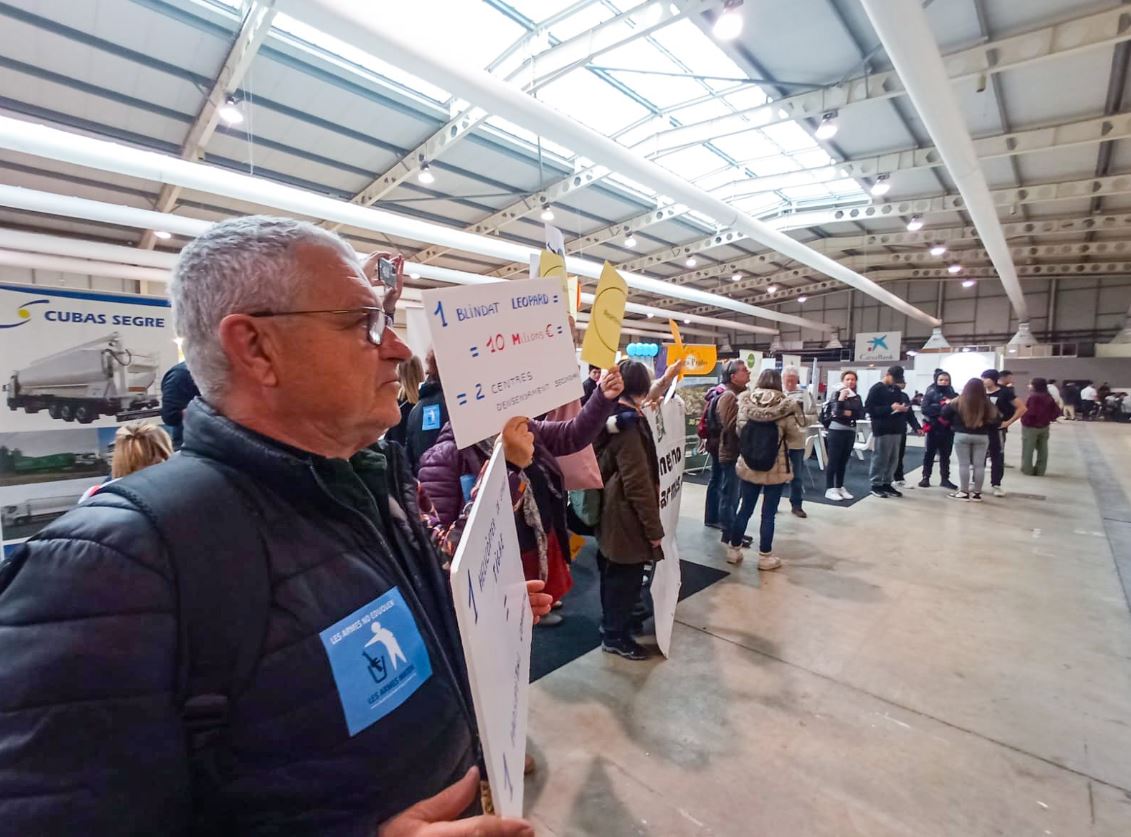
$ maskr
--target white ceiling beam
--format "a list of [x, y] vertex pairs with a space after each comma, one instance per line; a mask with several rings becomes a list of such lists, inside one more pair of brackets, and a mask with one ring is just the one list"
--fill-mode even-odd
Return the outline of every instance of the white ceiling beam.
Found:
[[[950, 194], [939, 196], [925, 196], [863, 206], [847, 207], [834, 205], [787, 213], [763, 220], [780, 231], [883, 218], [905, 218], [914, 215], [924, 216], [950, 212], [966, 211], [966, 204], [961, 195]], [[1115, 175], [1104, 177], [1030, 185], [991, 190], [990, 195], [994, 206], [1007, 208], [1029, 204], [1127, 194], [1131, 192], [1131, 175]]]
[[[903, 231], [876, 233], [858, 233], [814, 239], [807, 242], [810, 247], [830, 255], [848, 250], [876, 247], [925, 246], [935, 242], [949, 243], [977, 239], [977, 233], [973, 226], [926, 228], [915, 232]], [[1038, 236], [1077, 235], [1092, 232], [1131, 231], [1131, 213], [1110, 213], [1104, 215], [1038, 219], [1002, 224], [1007, 238]], [[686, 272], [666, 279], [673, 284], [682, 285], [731, 275], [735, 273], [773, 269], [780, 259], [772, 250]]]
[[[831, 179], [872, 177], [941, 166], [943, 161], [934, 146], [920, 149], [909, 149], [855, 158], [827, 166], [765, 177], [734, 180], [714, 184], [702, 178], [695, 182], [719, 197], [732, 201], [784, 188], [801, 174]], [[974, 144], [980, 159], [991, 159], [1033, 152], [1046, 151], [1131, 137], [1131, 113], [1055, 124], [977, 139]], [[574, 251], [601, 244], [658, 223], [685, 215], [690, 210], [684, 205], [670, 205], [611, 224], [566, 243], [568, 251]], [[626, 269], [641, 269], [747, 238], [737, 231], [727, 230], [679, 246], [663, 248], [653, 253], [625, 263]], [[520, 273], [525, 267], [513, 265], [493, 271], [492, 275], [504, 277]]]
[[[517, 67], [499, 75], [509, 82], [517, 80], [519, 88], [530, 93], [584, 64], [595, 57], [649, 35], [684, 16], [684, 12], [674, 12], [669, 2], [645, 2], [582, 33], [529, 57]], [[374, 204], [420, 172], [423, 162], [431, 163], [444, 152], [460, 142], [490, 115], [486, 110], [469, 104], [452, 119], [383, 173], [376, 177], [352, 198], [351, 202], [366, 206]], [[541, 28], [519, 39], [521, 44], [538, 38]], [[702, 0], [696, 5], [705, 8], [714, 4], [714, 0]]]
[[[250, 0], [245, 16], [212, 86], [182, 145], [181, 158], [193, 160], [203, 159], [206, 146], [216, 130], [219, 119], [219, 110], [230, 96], [238, 90], [255, 56], [269, 32], [276, 13], [273, 0]], [[163, 183], [155, 203], [155, 211], [168, 213], [175, 206], [182, 188]], [[152, 230], [146, 230], [139, 245], [143, 249], [152, 249], [156, 240]]]
[[[952, 82], [1016, 68], [1131, 38], [1131, 28], [1126, 26], [1126, 12], [1112, 9], [962, 50], [943, 57]], [[672, 137], [677, 132], [698, 128], [697, 138], [666, 147], [654, 143], [650, 149], [647, 142], [636, 144], [656, 156], [728, 134], [724, 124], [740, 116], [747, 120], [730, 133], [816, 116], [864, 102], [892, 98], [905, 93], [894, 71], [873, 74], [835, 86], [785, 97], [771, 103], [717, 119], [672, 129], [657, 136]], [[605, 166], [588, 166], [532, 195], [511, 204], [466, 229], [488, 234], [566, 195], [595, 184], [612, 172]], [[1106, 139], [1080, 138], [1094, 135], [1097, 121], [1101, 130], [1108, 130], [1099, 119], [1021, 132], [990, 138], [979, 146], [987, 151], [986, 157], [1001, 156], [999, 145], [1013, 145], [1018, 153]], [[1123, 116], [1108, 119], [1114, 131], [1131, 131], [1131, 122]], [[901, 152], [911, 162], [937, 151], [928, 148], [916, 153]], [[441, 254], [432, 248], [416, 255], [425, 262]], [[868, 157], [860, 166], [882, 165]], [[1057, 135], [1056, 127], [1070, 128]], [[886, 159], [886, 166], [900, 162]]]
[[[499, 115], [541, 135], [550, 136], [581, 154], [610, 167], [732, 227], [799, 261], [817, 268], [908, 316], [934, 326], [942, 325], [938, 319], [868, 280], [731, 207], [607, 137], [480, 70], [469, 69], [454, 58], [428, 49], [424, 43], [383, 27], [361, 7], [344, 0], [279, 0], [280, 8], [288, 10], [315, 27], [354, 46], [379, 53], [407, 71], [425, 77]], [[629, 284], [638, 287], [664, 287], [662, 282], [630, 273]], [[820, 330], [829, 331], [828, 325], [819, 324]], [[567, 269], [570, 261], [579, 261], [574, 257], [567, 257]]]
[[[1046, 278], [1076, 278], [1090, 276], [1125, 276], [1131, 273], [1131, 261], [1114, 261], [1110, 262], [1068, 262], [1034, 265], [1017, 265], [1018, 277], [1024, 281]], [[897, 281], [937, 281], [960, 282], [971, 279], [998, 280], [996, 269], [990, 266], [965, 268], [961, 273], [953, 274], [940, 267], [909, 269], [892, 269], [873, 272], [871, 276], [877, 281], [885, 284]], [[832, 280], [822, 280], [799, 286], [784, 288], [771, 294], [763, 293], [750, 296], [744, 300], [753, 304], [764, 305], [785, 302], [801, 296], [811, 297], [815, 295], [843, 291], [843, 285]], [[712, 309], [706, 306], [698, 306], [689, 309], [687, 313], [697, 315], [709, 314]], [[777, 283], [765, 281], [762, 287]]]
[[[986, 42], [942, 57], [950, 83], [991, 75], [1131, 39], [1127, 9], [1117, 7], [1015, 35]], [[894, 69], [868, 75], [836, 85], [780, 98], [768, 104], [743, 110], [731, 115], [666, 130], [633, 146], [654, 154], [782, 122], [818, 117], [827, 112], [845, 109], [864, 102], [885, 100], [906, 94], [903, 84]]]
[[1028, 307], [988, 183], [977, 158], [971, 136], [945, 66], [935, 37], [919, 0], [862, 0], [864, 8], [919, 115], [943, 160], [949, 175], [962, 196], [966, 210], [998, 272], [1000, 282], [1020, 323], [1026, 327], [1030, 318]]

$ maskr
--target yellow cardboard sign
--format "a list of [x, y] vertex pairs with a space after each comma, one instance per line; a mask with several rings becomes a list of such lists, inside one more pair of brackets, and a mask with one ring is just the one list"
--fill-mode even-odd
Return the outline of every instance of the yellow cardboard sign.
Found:
[[582, 345], [581, 359], [602, 369], [611, 368], [615, 363], [627, 299], [627, 283], [607, 261], [603, 268], [591, 309], [589, 323]]
[[713, 345], [695, 344], [678, 344], [667, 347], [667, 364], [670, 365], [682, 357], [685, 361], [682, 375], [701, 376], [710, 374], [717, 364], [717, 347]]
[[540, 255], [538, 265], [538, 278], [554, 278], [560, 280], [563, 293], [563, 300], [566, 304], [569, 315], [575, 318], [578, 312], [579, 286], [577, 278], [567, 275], [564, 256], [549, 250], [543, 250]]

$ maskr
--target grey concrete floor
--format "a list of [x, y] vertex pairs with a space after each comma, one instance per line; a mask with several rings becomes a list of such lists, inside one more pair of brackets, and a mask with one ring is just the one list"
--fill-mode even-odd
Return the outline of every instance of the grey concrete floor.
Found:
[[[849, 509], [810, 503], [808, 520], [779, 515], [775, 549], [786, 565], [777, 572], [759, 574], [750, 561], [736, 569], [726, 566], [715, 532], [701, 527], [703, 487], [685, 485], [679, 540], [683, 558], [733, 571], [730, 577], [679, 604], [671, 658], [632, 663], [594, 650], [536, 683], [531, 693], [531, 749], [541, 765], [527, 785], [527, 811], [541, 834], [552, 835], [1051, 835], [1131, 835], [1131, 618], [1116, 564], [1131, 532], [1131, 426], [1073, 424], [1054, 428], [1049, 476], [1035, 479], [1007, 469], [1005, 486], [1012, 496], [975, 505], [948, 500], [941, 489], [914, 489], [903, 500], [869, 498]], [[1019, 461], [1020, 433], [1012, 435], [1006, 452], [1012, 465]]]

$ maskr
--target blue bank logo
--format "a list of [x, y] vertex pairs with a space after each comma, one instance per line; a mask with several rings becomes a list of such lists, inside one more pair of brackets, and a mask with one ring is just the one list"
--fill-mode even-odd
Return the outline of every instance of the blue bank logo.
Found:
[[888, 350], [889, 348], [887, 344], [887, 334], [873, 336], [867, 341], [869, 345], [869, 351], [877, 351], [880, 349]]
[[16, 311], [16, 322], [0, 323], [0, 329], [4, 329], [15, 328], [27, 324], [31, 319], [32, 312], [31, 306], [39, 305], [48, 303], [51, 300], [45, 299], [37, 299], [21, 304]]

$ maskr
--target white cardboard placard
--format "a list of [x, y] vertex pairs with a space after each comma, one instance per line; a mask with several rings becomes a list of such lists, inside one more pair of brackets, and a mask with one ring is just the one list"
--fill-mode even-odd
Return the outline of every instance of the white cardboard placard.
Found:
[[658, 410], [647, 408], [644, 413], [651, 428], [659, 462], [660, 517], [664, 531], [661, 547], [665, 558], [655, 564], [651, 587], [657, 643], [665, 657], [669, 656], [670, 644], [681, 581], [681, 573], [676, 532], [678, 524], [684, 466], [685, 422], [685, 404], [679, 397], [665, 399]]
[[540, 415], [583, 395], [576, 367], [574, 345], [563, 300], [561, 283], [555, 279], [526, 279], [423, 291], [424, 308], [444, 387], [446, 404], [458, 446], [462, 449], [499, 432], [509, 417]]
[[451, 566], [451, 582], [458, 625], [465, 656], [477, 722], [495, 809], [502, 816], [521, 817], [523, 813], [523, 772], [525, 756], [532, 620], [512, 509], [507, 470], [501, 446], [497, 445], [482, 479], [474, 504]]

